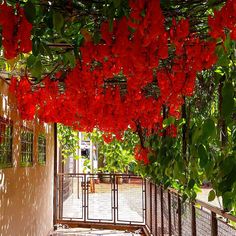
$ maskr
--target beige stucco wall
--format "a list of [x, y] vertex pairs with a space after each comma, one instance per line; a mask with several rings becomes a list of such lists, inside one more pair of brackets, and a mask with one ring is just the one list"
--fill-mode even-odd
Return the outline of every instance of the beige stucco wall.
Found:
[[[7, 89], [7, 84], [0, 79], [0, 116], [4, 115], [11, 118], [13, 122], [13, 167], [0, 170], [0, 236], [46, 236], [53, 226], [53, 148], [53, 126], [51, 125], [40, 124], [36, 122], [24, 122], [20, 120], [13, 98], [9, 96], [7, 101], [3, 102], [4, 98], [6, 101]], [[23, 124], [34, 130], [34, 154], [33, 167], [20, 167], [20, 129]], [[47, 158], [45, 166], [39, 165], [37, 161], [37, 138], [40, 131], [46, 134], [47, 148]], [[1, 183], [4, 175], [5, 180], [1, 186]]]

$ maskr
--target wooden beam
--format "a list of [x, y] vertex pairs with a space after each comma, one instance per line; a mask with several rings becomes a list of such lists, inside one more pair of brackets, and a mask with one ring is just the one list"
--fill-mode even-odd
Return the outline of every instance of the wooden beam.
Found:
[[56, 224], [60, 224], [69, 226], [71, 228], [88, 228], [103, 229], [120, 230], [127, 230], [133, 232], [140, 229], [143, 230], [144, 226], [145, 225], [128, 225], [116, 223], [118, 224], [114, 225], [113, 223], [107, 223], [91, 222], [87, 222], [79, 221], [61, 220], [57, 220]]

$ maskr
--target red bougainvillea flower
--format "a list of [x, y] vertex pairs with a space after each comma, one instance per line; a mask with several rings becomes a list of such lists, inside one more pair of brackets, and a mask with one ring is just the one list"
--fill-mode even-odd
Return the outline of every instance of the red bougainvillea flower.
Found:
[[0, 24], [2, 27], [2, 44], [4, 48], [4, 57], [7, 59], [12, 59], [16, 57], [19, 53], [27, 53], [31, 51], [32, 49], [31, 34], [32, 26], [27, 20], [25, 16], [24, 10], [18, 5], [16, 7], [17, 14], [15, 14], [15, 9], [13, 6], [9, 6], [4, 2], [0, 7]]
[[14, 91], [14, 93], [20, 106], [18, 106], [19, 111], [21, 115], [22, 119], [29, 120], [33, 120], [35, 117], [36, 111], [37, 95], [32, 93], [32, 90], [31, 85], [27, 76], [22, 76], [21, 79], [20, 83], [18, 83], [16, 78], [11, 78], [11, 83], [9, 89], [10, 92]]
[[111, 133], [107, 133], [102, 135], [104, 141], [109, 144], [110, 143], [113, 141], [113, 138]]
[[4, 51], [4, 57], [7, 59], [11, 59], [15, 57], [16, 57], [17, 53], [17, 46], [18, 48], [16, 36], [14, 33], [15, 27], [17, 23], [17, 18], [15, 14], [14, 13], [14, 8], [10, 6], [6, 6], [8, 5], [4, 2], [1, 6], [0, 4], [0, 23], [2, 27], [2, 44], [5, 50]]
[[214, 11], [214, 15], [213, 16], [209, 16], [208, 21], [208, 22], [210, 29], [209, 33], [211, 37], [216, 39], [221, 37], [224, 41], [226, 38], [226, 33], [228, 29], [230, 32], [230, 36], [232, 40], [236, 40], [236, 32], [235, 34], [236, 28], [236, 1], [234, 0], [228, 0], [224, 6], [218, 11]]
[[[107, 132], [103, 139], [110, 143], [112, 132], [119, 140], [121, 131], [131, 128], [135, 132], [137, 128], [137, 123], [144, 129], [147, 135], [157, 131], [162, 136], [163, 106], [167, 108], [168, 112], [167, 116], [173, 116], [179, 120], [185, 96], [192, 96], [194, 92], [197, 73], [209, 68], [218, 60], [215, 53], [216, 39], [206, 40], [199, 39], [197, 35], [190, 32], [188, 19], [173, 20], [170, 29], [166, 30], [159, 0], [130, 0], [130, 16], [115, 20], [113, 24], [113, 31], [110, 31], [108, 22], [103, 22], [101, 26], [101, 43], [95, 44], [87, 39], [81, 48], [81, 61], [72, 70], [57, 73], [54, 82], [47, 77], [32, 90], [28, 80], [24, 76], [20, 81], [12, 80], [11, 91], [16, 95], [21, 115], [26, 119], [33, 119], [35, 115], [43, 122], [58, 122], [82, 131], [92, 131], [94, 127]], [[17, 44], [21, 46], [21, 51], [28, 51], [31, 46], [29, 40], [31, 25], [27, 24], [27, 40], [23, 41], [23, 30], [20, 23], [26, 20], [23, 11], [19, 8], [17, 16], [21, 14], [21, 19], [18, 23]], [[136, 151], [136, 159], [148, 163], [147, 150], [140, 147]], [[176, 137], [177, 133], [176, 127], [172, 125], [167, 130], [167, 136]], [[63, 74], [65, 91], [60, 91], [58, 85]], [[11, 14], [11, 8], [3, 4], [1, 7], [7, 10], [7, 14]], [[6, 24], [2, 17], [3, 11], [0, 12], [0, 24]], [[227, 27], [233, 27], [228, 20]], [[136, 30], [130, 30], [131, 26]], [[170, 51], [173, 56], [169, 57]], [[16, 25], [11, 23], [11, 27]], [[10, 32], [8, 36], [12, 37]], [[14, 49], [12, 54], [16, 53]], [[164, 60], [168, 58], [168, 62]]]
[[172, 125], [168, 126], [166, 132], [167, 130], [166, 134], [171, 137], [176, 138], [177, 136], [177, 127], [175, 125], [171, 124]]
[[139, 145], [138, 144], [135, 148], [134, 152], [135, 158], [137, 161], [142, 162], [146, 165], [150, 163], [149, 162], [148, 156], [149, 150], [146, 148], [144, 148]]
[[18, 32], [17, 37], [19, 45], [19, 52], [22, 53], [27, 53], [31, 51], [32, 49], [31, 32], [32, 28], [32, 24], [26, 19], [25, 14], [23, 8], [19, 8], [18, 12], [20, 20], [19, 21], [18, 28]]

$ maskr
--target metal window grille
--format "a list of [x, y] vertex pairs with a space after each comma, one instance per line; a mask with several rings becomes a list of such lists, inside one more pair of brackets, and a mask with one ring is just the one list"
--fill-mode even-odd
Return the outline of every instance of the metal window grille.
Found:
[[45, 165], [46, 163], [46, 137], [43, 135], [39, 135], [38, 140], [38, 160], [39, 164]]
[[30, 130], [26, 128], [23, 128], [21, 132], [21, 166], [32, 166], [33, 164], [33, 131]]
[[11, 120], [6, 119], [2, 117], [0, 117], [0, 168], [12, 167], [12, 140], [13, 124]]

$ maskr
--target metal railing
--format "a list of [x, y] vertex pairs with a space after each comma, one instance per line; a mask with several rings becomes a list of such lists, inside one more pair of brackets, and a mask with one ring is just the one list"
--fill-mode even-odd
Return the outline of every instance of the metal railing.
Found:
[[236, 236], [236, 229], [231, 225], [236, 224], [236, 217], [228, 214], [219, 208], [212, 206], [207, 203], [197, 200], [194, 202], [183, 201], [177, 191], [170, 189], [165, 190], [161, 187], [149, 181], [133, 175], [119, 174], [66, 174], [58, 174], [57, 181], [57, 223], [67, 224], [69, 225], [77, 222], [93, 227], [100, 224], [104, 227], [105, 225], [143, 228], [146, 234], [156, 236], [162, 235], [205, 236]]
[[115, 224], [134, 225], [145, 225], [145, 180], [138, 176], [122, 174], [62, 174], [58, 174], [58, 220], [75, 221], [86, 222], [91, 223], [91, 222]]
[[231, 236], [236, 235], [236, 229], [231, 225], [236, 222], [236, 217], [228, 214], [219, 208], [212, 206], [207, 203], [197, 200], [194, 202], [182, 202], [181, 196], [175, 190], [171, 189], [164, 190], [163, 188], [148, 181], [146, 181], [146, 228], [149, 234], [155, 236], [163, 235], [196, 236], [196, 235], [203, 236]]

